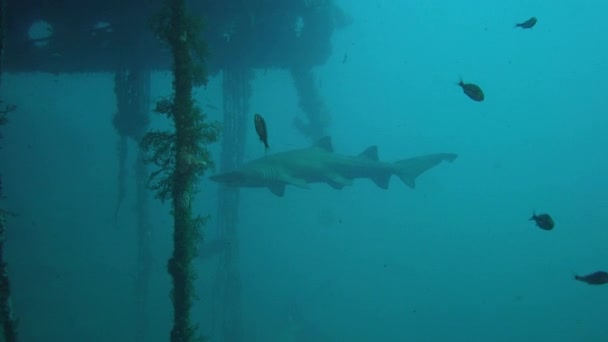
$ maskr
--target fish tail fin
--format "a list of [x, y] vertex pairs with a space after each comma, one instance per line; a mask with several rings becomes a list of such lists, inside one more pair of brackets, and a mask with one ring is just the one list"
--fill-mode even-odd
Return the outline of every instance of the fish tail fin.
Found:
[[458, 78], [458, 80], [455, 84], [455, 85], [460, 86], [462, 87], [464, 84], [463, 79], [461, 75], [459, 75]]
[[535, 210], [534, 209], [532, 217], [528, 220], [535, 220], [536, 218]]
[[434, 154], [422, 156], [401, 160], [394, 163], [395, 168], [394, 173], [410, 188], [415, 188], [415, 181], [418, 176], [439, 164], [443, 161], [452, 162], [459, 156], [457, 154], [449, 153], [440, 153], [438, 154]]
[[581, 280], [581, 277], [575, 272], [571, 270], [572, 277], [576, 280]]

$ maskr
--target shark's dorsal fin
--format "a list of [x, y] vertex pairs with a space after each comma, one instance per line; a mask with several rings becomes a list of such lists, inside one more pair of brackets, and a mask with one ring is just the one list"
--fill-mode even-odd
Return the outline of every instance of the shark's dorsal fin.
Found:
[[378, 151], [377, 146], [374, 145], [369, 147], [365, 150], [359, 154], [359, 157], [365, 158], [370, 160], [377, 161], [379, 160], [378, 155]]
[[326, 136], [321, 138], [313, 144], [313, 148], [314, 147], [320, 148], [328, 152], [333, 152], [333, 148], [330, 136]]

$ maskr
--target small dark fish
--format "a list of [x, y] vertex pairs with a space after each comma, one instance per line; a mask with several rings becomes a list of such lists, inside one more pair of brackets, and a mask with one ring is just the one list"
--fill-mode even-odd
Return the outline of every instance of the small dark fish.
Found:
[[535, 17], [531, 17], [531, 18], [523, 22], [515, 24], [515, 28], [520, 27], [524, 29], [529, 29], [533, 27], [534, 27], [537, 22], [537, 18]]
[[261, 142], [264, 144], [266, 151], [267, 149], [268, 151], [269, 147], [267, 140], [268, 138], [267, 133], [267, 129], [266, 124], [264, 119], [261, 115], [256, 113], [254, 116], [254, 121], [255, 129]]
[[533, 212], [533, 216], [529, 219], [535, 221], [536, 225], [540, 228], [544, 230], [552, 230], [554, 226], [554, 222], [550, 215], [548, 214], [543, 214], [537, 215]]
[[608, 284], [608, 272], [600, 271], [599, 271], [583, 276], [574, 275], [575, 280], [581, 281], [591, 285], [599, 285]]
[[485, 97], [483, 92], [481, 88], [478, 86], [474, 84], [470, 83], [464, 83], [461, 79], [458, 84], [463, 90], [464, 93], [470, 98], [475, 101], [479, 102], [483, 101]]
[[343, 57], [342, 64], [345, 64], [346, 63], [348, 59], [348, 55], [345, 53]]

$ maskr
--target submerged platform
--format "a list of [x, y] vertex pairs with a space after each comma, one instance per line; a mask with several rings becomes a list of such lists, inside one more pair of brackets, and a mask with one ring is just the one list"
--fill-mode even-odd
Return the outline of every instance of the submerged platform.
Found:
[[[171, 58], [168, 47], [162, 45], [150, 28], [151, 18], [161, 10], [162, 0], [7, 0], [6, 19], [4, 70], [11, 72], [49, 72], [54, 73], [115, 71], [119, 68], [136, 67], [152, 70], [170, 70]], [[348, 17], [330, 0], [251, 0], [247, 1], [229, 0], [191, 0], [189, 6], [192, 13], [201, 16], [204, 24], [203, 37], [208, 46], [207, 64], [209, 73], [212, 74], [227, 66], [244, 66], [250, 68], [265, 68], [320, 65], [325, 62], [331, 51], [331, 36], [335, 29], [348, 24]]]

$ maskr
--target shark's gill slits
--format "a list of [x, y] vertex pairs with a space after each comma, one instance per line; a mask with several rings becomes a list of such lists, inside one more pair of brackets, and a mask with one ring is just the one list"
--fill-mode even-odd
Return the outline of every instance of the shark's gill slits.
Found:
[[265, 180], [272, 180], [276, 178], [276, 172], [274, 168], [265, 168], [262, 173]]
[[279, 173], [277, 169], [275, 168], [271, 168], [271, 178], [273, 181], [281, 178]]

